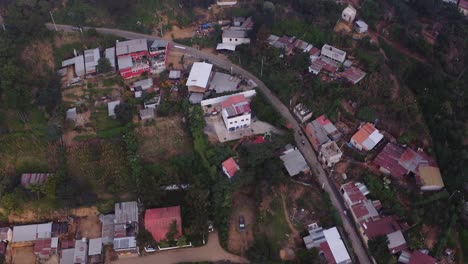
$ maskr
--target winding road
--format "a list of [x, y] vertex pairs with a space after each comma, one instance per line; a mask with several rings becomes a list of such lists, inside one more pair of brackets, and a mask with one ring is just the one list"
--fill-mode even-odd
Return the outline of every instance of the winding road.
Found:
[[[308, 141], [304, 145], [300, 143], [302, 139], [298, 133], [294, 133], [296, 144], [317, 176], [319, 181], [323, 188], [329, 195], [332, 203], [338, 212], [342, 220], [344, 228], [352, 245], [355, 254], [358, 258], [353, 262], [364, 264], [372, 263], [365, 247], [352, 220], [344, 214], [345, 207], [342, 197], [318, 161], [316, 154]], [[257, 87], [266, 97], [269, 101], [283, 117], [292, 127], [296, 132], [301, 130], [300, 125], [292, 115], [289, 110], [271, 91], [261, 80], [249, 72], [225, 59], [213, 54], [203, 52], [194, 48], [169, 41], [171, 48], [197, 59], [205, 60], [221, 68], [243, 76], [247, 79], [254, 81], [258, 86]], [[151, 40], [161, 39], [161, 37], [122, 30], [107, 28], [95, 28], [97, 32], [104, 34], [111, 34], [128, 39], [145, 38]], [[73, 26], [67, 25], [56, 25], [57, 29], [68, 32], [73, 32]], [[53, 24], [49, 23], [45, 25], [51, 30], [55, 29]], [[119, 262], [122, 263], [131, 263], [129, 262]], [[196, 261], [195, 255], [192, 255]]]

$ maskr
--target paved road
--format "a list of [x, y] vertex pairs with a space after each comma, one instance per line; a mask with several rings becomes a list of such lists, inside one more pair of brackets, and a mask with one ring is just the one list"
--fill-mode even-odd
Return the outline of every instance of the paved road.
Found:
[[[363, 264], [371, 263], [370, 259], [357, 231], [352, 221], [344, 213], [345, 207], [341, 196], [331, 181], [318, 161], [316, 154], [307, 140], [305, 146], [300, 143], [302, 139], [296, 132], [295, 134], [296, 144], [309, 164], [317, 175], [320, 182], [324, 187], [323, 189], [329, 194], [332, 203], [339, 213], [343, 223], [344, 228], [347, 233], [359, 262]], [[301, 129], [298, 123], [289, 110], [271, 91], [264, 83], [251, 73], [225, 59], [213, 54], [200, 51], [194, 48], [175, 43], [170, 41], [172, 48], [184, 53], [189, 56], [202, 60], [206, 60], [222, 68], [230, 71], [234, 74], [238, 74], [254, 81], [262, 92], [270, 102], [289, 124], [291, 124], [295, 131], [300, 131]], [[115, 29], [103, 28], [95, 28], [99, 33], [108, 34], [112, 34], [120, 37], [129, 39], [140, 38], [145, 38], [150, 40], [161, 39], [160, 37]], [[66, 25], [57, 25], [58, 30], [72, 31], [72, 26]], [[54, 26], [51, 24], [47, 24], [48, 28], [53, 30]]]
[[207, 261], [211, 262], [222, 261], [230, 261], [236, 263], [248, 263], [248, 260], [245, 259], [236, 255], [231, 254], [227, 252], [220, 246], [217, 232], [212, 232], [209, 236], [208, 242], [205, 246], [193, 248], [187, 248], [164, 251], [141, 257], [136, 257], [120, 258], [113, 263], [122, 264], [155, 264], [153, 263], [162, 264], [174, 264], [184, 262], [200, 262]]

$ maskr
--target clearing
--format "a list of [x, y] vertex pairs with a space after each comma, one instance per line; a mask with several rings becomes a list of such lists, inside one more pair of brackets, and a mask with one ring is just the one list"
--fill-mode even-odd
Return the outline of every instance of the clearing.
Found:
[[77, 237], [81, 237], [90, 239], [93, 238], [97, 238], [101, 237], [101, 223], [98, 215], [91, 215], [89, 216], [81, 217], [77, 219], [75, 219], [77, 227]]
[[33, 246], [29, 246], [25, 247], [16, 247], [12, 249], [12, 263], [24, 264], [29, 263], [36, 263], [36, 256], [33, 251]]
[[[233, 194], [233, 203], [232, 208], [233, 212], [231, 215], [229, 233], [228, 249], [232, 252], [244, 256], [244, 254], [249, 247], [251, 247], [254, 241], [253, 227], [256, 220], [255, 213], [256, 215], [256, 207], [255, 202], [250, 195], [241, 191], [238, 191]], [[246, 230], [242, 232], [239, 229], [239, 216], [244, 216], [246, 226]]]
[[136, 130], [139, 136], [139, 142], [140, 144], [138, 152], [145, 162], [156, 163], [160, 161], [166, 161], [173, 156], [186, 154], [190, 152], [192, 148], [192, 144], [189, 136], [185, 130], [181, 115], [176, 115], [174, 116], [157, 118], [154, 125], [145, 126], [145, 125], [140, 127]]

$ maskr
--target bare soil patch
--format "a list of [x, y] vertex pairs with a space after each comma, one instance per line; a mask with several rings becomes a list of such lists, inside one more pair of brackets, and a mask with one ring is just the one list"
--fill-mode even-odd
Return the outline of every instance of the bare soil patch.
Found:
[[101, 237], [101, 223], [98, 216], [96, 215], [92, 215], [83, 217], [77, 219], [77, 235], [86, 238], [96, 238]]
[[47, 41], [34, 41], [27, 46], [23, 51], [21, 55], [21, 59], [25, 64], [30, 66], [30, 70], [29, 74], [36, 76], [42, 76], [48, 70], [54, 70], [54, 58], [52, 45]]
[[24, 264], [31, 263], [36, 263], [36, 257], [33, 251], [33, 246], [29, 246], [27, 247], [17, 247], [13, 248], [12, 253], [12, 263]]
[[435, 245], [437, 242], [439, 234], [439, 227], [435, 226], [423, 225], [422, 230], [423, 233], [425, 237], [425, 243], [427, 248], [432, 249]]
[[178, 115], [162, 118], [157, 118], [155, 125], [143, 126], [137, 129], [140, 144], [138, 152], [145, 161], [155, 163], [155, 162], [167, 160], [172, 157], [178, 155], [188, 154], [192, 148], [190, 139], [184, 128], [184, 125], [182, 121], [182, 116]]
[[[253, 229], [256, 219], [255, 214], [255, 201], [248, 195], [244, 193], [240, 192], [233, 193], [233, 212], [231, 216], [230, 223], [229, 235], [228, 248], [231, 252], [244, 256], [245, 252], [253, 245], [254, 238]], [[246, 226], [246, 230], [242, 232], [239, 229], [239, 216], [244, 216]]]
[[166, 31], [163, 36], [164, 39], [172, 40], [176, 39], [191, 38], [194, 36], [197, 29], [197, 27], [195, 26], [185, 28], [181, 28], [175, 25], [174, 25], [170, 31]]

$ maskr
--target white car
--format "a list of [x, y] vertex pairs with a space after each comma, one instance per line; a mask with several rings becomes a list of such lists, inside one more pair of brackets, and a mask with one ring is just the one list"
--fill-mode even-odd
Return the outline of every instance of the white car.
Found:
[[145, 247], [144, 248], [145, 252], [148, 253], [156, 252], [156, 250], [153, 246], [149, 245]]

